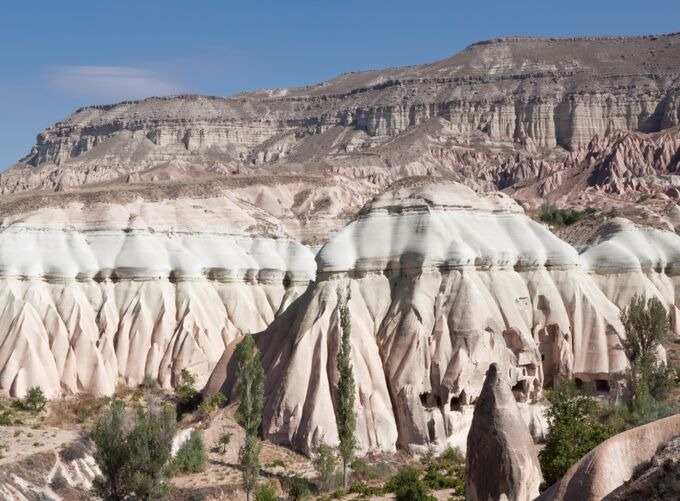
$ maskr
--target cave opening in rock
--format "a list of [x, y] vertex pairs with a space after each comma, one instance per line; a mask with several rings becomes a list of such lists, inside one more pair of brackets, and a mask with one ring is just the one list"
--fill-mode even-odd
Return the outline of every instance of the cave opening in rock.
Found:
[[519, 380], [512, 388], [512, 392], [515, 397], [518, 401], [522, 401], [527, 394], [528, 389], [527, 380]]
[[610, 388], [609, 381], [607, 380], [602, 379], [599, 379], [595, 380], [595, 388], [598, 393], [608, 393], [610, 392]]
[[434, 442], [436, 437], [435, 430], [435, 423], [434, 419], [430, 419], [428, 422], [428, 434], [430, 442]]
[[436, 407], [442, 408], [443, 404], [442, 396], [436, 396], [431, 392], [425, 392], [419, 394], [419, 398], [422, 406], [429, 409]]

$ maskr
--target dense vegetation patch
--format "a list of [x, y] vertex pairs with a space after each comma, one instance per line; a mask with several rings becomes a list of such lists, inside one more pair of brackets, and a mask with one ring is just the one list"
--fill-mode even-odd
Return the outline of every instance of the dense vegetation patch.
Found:
[[563, 209], [552, 206], [543, 206], [539, 215], [540, 220], [548, 224], [559, 227], [568, 226], [582, 220], [587, 216], [594, 214], [596, 210], [592, 208], [587, 208], [583, 210]]
[[670, 330], [670, 319], [661, 302], [655, 298], [646, 299], [635, 295], [620, 316], [626, 332], [625, 348], [631, 366], [624, 375], [626, 389], [619, 404], [603, 403], [594, 397], [594, 389], [585, 384], [579, 389], [572, 383], [562, 383], [558, 389], [547, 396], [553, 406], [548, 410], [547, 418], [551, 427], [545, 445], [539, 456], [546, 487], [560, 479], [569, 468], [588, 452], [612, 435], [680, 412], [678, 405], [665, 400], [668, 391], [680, 383], [678, 369], [669, 364], [659, 363], [656, 357], [657, 349]]

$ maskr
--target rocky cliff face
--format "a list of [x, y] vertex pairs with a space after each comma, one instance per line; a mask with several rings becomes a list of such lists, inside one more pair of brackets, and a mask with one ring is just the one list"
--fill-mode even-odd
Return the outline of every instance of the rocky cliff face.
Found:
[[[526, 421], [539, 433], [542, 427], [540, 406], [530, 404], [541, 395], [542, 387], [557, 379], [574, 377], [596, 384], [600, 392], [618, 392], [618, 374], [628, 366], [621, 345], [625, 335], [618, 316], [634, 292], [659, 297], [676, 318], [677, 288], [673, 270], [679, 256], [680, 237], [667, 231], [641, 228], [625, 220], [615, 220], [601, 230], [600, 238], [579, 252], [524, 215], [522, 209], [509, 198], [498, 193], [480, 197], [461, 185], [440, 183], [397, 187], [375, 198], [317, 254], [317, 281], [258, 337], [268, 381], [264, 428], [267, 438], [309, 451], [322, 439], [331, 444], [337, 440], [333, 406], [337, 375], [334, 368], [339, 333], [336, 291], [351, 286], [352, 346], [357, 388], [359, 449], [393, 450], [397, 445], [414, 451], [451, 445], [464, 449], [473, 409], [479, 396], [486, 367], [496, 362], [507, 377]], [[208, 383], [209, 391], [230, 390], [229, 363], [231, 352], [227, 350]]]
[[197, 373], [202, 385], [228, 343], [246, 332], [263, 330], [315, 277], [314, 255], [305, 247], [287, 237], [279, 220], [234, 195], [200, 199], [183, 197], [155, 202], [137, 198], [125, 203], [102, 200], [69, 201], [63, 206], [49, 206], [5, 217], [0, 232], [0, 301], [3, 306], [0, 315], [0, 388], [12, 395], [22, 396], [28, 387], [41, 386], [49, 396], [82, 391], [110, 395], [119, 382], [137, 386], [148, 374], [169, 388], [182, 367]]
[[[338, 168], [404, 167], [403, 162], [395, 162], [414, 140], [426, 145], [430, 140], [426, 129], [439, 122], [460, 147], [478, 132], [492, 142], [541, 149], [579, 148], [587, 145], [596, 134], [602, 136], [615, 130], [653, 132], [676, 126], [680, 119], [680, 49], [680, 34], [654, 37], [559, 39], [504, 39], [475, 44], [446, 60], [420, 66], [345, 74], [334, 80], [310, 87], [245, 93], [230, 98], [181, 96], [84, 108], [44, 131], [28, 156], [0, 182], [4, 192], [40, 188], [59, 188], [111, 179], [180, 159], [219, 172], [230, 172], [245, 165], [330, 163]], [[428, 164], [419, 164], [417, 174], [427, 174]]]

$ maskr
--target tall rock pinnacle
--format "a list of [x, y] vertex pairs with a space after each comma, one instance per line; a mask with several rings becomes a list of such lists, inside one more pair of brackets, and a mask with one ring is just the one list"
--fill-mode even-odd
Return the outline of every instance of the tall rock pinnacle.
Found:
[[510, 386], [496, 364], [491, 364], [487, 372], [485, 381], [475, 410], [467, 444], [466, 471], [467, 476], [466, 489], [466, 500], [471, 501], [508, 500], [521, 501], [533, 499], [538, 495], [542, 477], [532, 438], [526, 426], [522, 420]]

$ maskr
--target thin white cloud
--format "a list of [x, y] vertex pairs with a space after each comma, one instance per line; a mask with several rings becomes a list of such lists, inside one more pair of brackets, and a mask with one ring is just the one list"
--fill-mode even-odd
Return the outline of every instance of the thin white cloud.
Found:
[[51, 74], [49, 80], [52, 84], [70, 92], [98, 99], [115, 100], [138, 99], [153, 96], [176, 94], [182, 92], [182, 86], [151, 71], [132, 67], [108, 66], [65, 66], [57, 69]]

